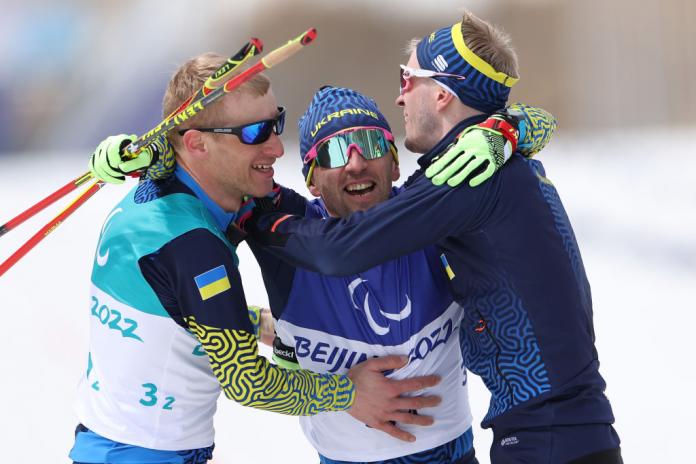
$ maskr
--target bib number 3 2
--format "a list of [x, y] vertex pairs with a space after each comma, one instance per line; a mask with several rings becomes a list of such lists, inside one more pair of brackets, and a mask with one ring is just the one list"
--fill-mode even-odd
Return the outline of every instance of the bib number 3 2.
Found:
[[[146, 383], [141, 385], [145, 390], [144, 394], [144, 398], [139, 400], [140, 404], [147, 407], [151, 407], [155, 406], [158, 402], [158, 398], [156, 394], [158, 390], [156, 385], [151, 383]], [[162, 408], [164, 410], [171, 410], [174, 408], [172, 406], [175, 401], [175, 398], [171, 396], [166, 396]]]

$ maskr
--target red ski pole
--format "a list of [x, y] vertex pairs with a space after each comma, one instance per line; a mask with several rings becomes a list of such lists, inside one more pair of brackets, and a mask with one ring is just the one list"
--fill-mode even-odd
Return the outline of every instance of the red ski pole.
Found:
[[0, 266], [0, 277], [11, 267], [31, 250], [37, 244], [56, 229], [62, 222], [83, 204], [101, 188], [105, 184], [102, 182], [94, 181], [88, 189], [79, 196], [71, 203], [58, 215], [51, 221], [42, 228], [5, 261]]

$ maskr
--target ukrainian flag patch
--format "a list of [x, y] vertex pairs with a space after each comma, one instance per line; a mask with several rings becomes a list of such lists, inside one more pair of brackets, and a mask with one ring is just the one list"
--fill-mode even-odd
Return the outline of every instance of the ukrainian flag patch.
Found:
[[440, 255], [440, 257], [441, 261], [449, 279], [451, 280], [454, 279], [455, 275], [451, 267], [448, 262], [446, 257], [444, 253]]
[[224, 265], [220, 265], [195, 277], [194, 279], [203, 301], [231, 289], [231, 285]]

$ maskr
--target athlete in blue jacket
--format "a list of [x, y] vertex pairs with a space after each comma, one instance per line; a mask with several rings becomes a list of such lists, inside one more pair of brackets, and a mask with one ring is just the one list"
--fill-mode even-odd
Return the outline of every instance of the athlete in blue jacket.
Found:
[[249, 224], [257, 239], [269, 245], [267, 250], [295, 265], [328, 275], [350, 275], [437, 243], [442, 266], [449, 277], [452, 291], [463, 310], [464, 361], [468, 369], [481, 376], [493, 397], [482, 426], [493, 428], [492, 462], [577, 463], [621, 463], [618, 437], [611, 424], [614, 420], [601, 375], [594, 339], [590, 290], [572, 228], [556, 191], [540, 163], [515, 154], [506, 166], [480, 187], [452, 189], [434, 186], [426, 177], [425, 168], [457, 140], [457, 136], [506, 104], [510, 86], [516, 82], [516, 61], [508, 59], [513, 53], [497, 31], [468, 13], [461, 23], [435, 31], [417, 44], [403, 70], [401, 95], [396, 100], [404, 109], [407, 148], [424, 153], [419, 160], [420, 169], [406, 182], [403, 193], [365, 212], [357, 212], [345, 218], [309, 219], [275, 212], [255, 217]]

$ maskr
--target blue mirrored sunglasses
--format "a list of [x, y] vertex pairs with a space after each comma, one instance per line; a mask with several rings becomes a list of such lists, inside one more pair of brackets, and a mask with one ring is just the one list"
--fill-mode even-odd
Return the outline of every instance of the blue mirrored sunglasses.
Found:
[[202, 132], [206, 132], [237, 135], [241, 143], [249, 145], [255, 145], [263, 143], [269, 139], [272, 132], [278, 135], [283, 133], [285, 121], [285, 107], [278, 107], [278, 114], [275, 118], [255, 122], [235, 127], [211, 128], [191, 128], [180, 130], [178, 135], [182, 135], [191, 130], [196, 130]]

